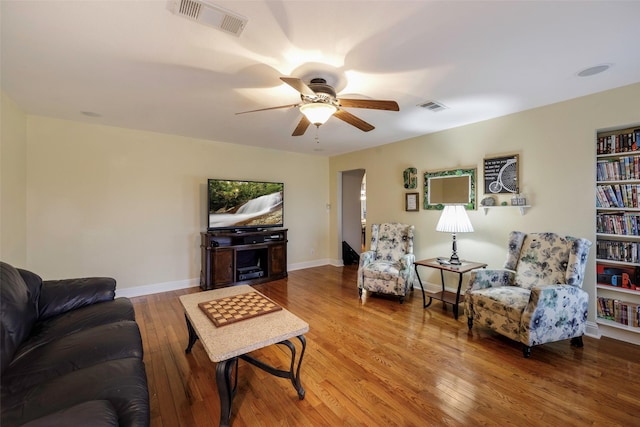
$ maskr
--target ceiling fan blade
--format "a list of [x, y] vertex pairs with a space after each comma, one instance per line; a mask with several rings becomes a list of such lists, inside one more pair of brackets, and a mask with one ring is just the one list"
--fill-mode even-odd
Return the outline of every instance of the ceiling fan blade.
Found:
[[345, 110], [339, 109], [334, 113], [334, 116], [343, 121], [358, 128], [363, 131], [366, 132], [373, 130], [375, 127]]
[[280, 77], [281, 80], [293, 88], [297, 91], [304, 95], [315, 97], [316, 93], [304, 83], [301, 79], [290, 77]]
[[303, 135], [306, 131], [310, 124], [309, 120], [303, 115], [300, 121], [292, 134], [292, 136], [299, 136]]
[[354, 99], [347, 99], [339, 98], [338, 101], [342, 107], [374, 109], [383, 110], [395, 111], [399, 111], [399, 107], [397, 103], [398, 102], [386, 100], [376, 100]]
[[300, 104], [295, 104], [285, 105], [281, 106], [271, 107], [253, 110], [235, 113], [237, 115], [242, 114], [255, 112], [262, 111], [278, 109], [296, 107]]

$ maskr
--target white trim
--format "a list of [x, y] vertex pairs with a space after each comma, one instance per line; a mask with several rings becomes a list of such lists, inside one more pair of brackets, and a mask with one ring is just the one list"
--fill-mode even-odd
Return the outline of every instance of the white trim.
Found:
[[[158, 283], [129, 288], [116, 288], [116, 297], [127, 297], [129, 298], [154, 294], [156, 293], [167, 292], [199, 286], [199, 278], [194, 278], [177, 281]], [[330, 264], [330, 260], [325, 259], [293, 264], [288, 266], [288, 271], [293, 271]], [[342, 266], [342, 261], [338, 264], [331, 263], [331, 265], [338, 266]]]
[[330, 264], [329, 260], [327, 259], [318, 259], [320, 260], [316, 260], [299, 263], [289, 265], [288, 267], [288, 271], [294, 271], [309, 268], [322, 266]]
[[602, 335], [600, 331], [597, 323], [589, 321], [587, 321], [586, 324], [586, 328], [585, 335], [593, 338], [600, 339]]
[[185, 280], [153, 284], [130, 288], [116, 289], [116, 297], [134, 297], [148, 295], [158, 293], [171, 291], [189, 288], [199, 286], [199, 279], [187, 279]]

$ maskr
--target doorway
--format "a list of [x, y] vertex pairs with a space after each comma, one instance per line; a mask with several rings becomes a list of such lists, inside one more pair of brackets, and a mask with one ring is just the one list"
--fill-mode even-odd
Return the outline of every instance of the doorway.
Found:
[[359, 256], [366, 246], [366, 171], [362, 169], [346, 171], [341, 172], [341, 216], [340, 220], [341, 226], [341, 237], [339, 241], [344, 242], [354, 250]]

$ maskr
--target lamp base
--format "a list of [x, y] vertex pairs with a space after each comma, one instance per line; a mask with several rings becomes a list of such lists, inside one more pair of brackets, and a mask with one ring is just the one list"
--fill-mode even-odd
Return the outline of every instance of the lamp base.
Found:
[[461, 265], [462, 263], [456, 253], [453, 253], [450, 259], [449, 258], [449, 263], [452, 265]]
[[457, 250], [456, 233], [452, 233], [452, 241], [453, 239], [452, 246], [452, 254], [448, 262], [452, 265], [461, 265], [461, 262], [457, 254]]

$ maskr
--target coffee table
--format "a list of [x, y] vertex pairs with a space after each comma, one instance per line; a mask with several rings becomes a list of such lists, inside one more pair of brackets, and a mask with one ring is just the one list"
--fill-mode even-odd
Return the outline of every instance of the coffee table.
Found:
[[[303, 334], [309, 331], [309, 324], [285, 309], [238, 321], [224, 326], [216, 327], [197, 304], [221, 298], [257, 291], [248, 285], [240, 285], [215, 290], [180, 296], [180, 301], [184, 308], [189, 340], [185, 353], [190, 353], [197, 339], [201, 341], [205, 350], [211, 361], [216, 363], [216, 380], [220, 401], [220, 427], [229, 427], [231, 414], [232, 402], [237, 390], [238, 358], [246, 361], [274, 376], [290, 379], [301, 401], [306, 395], [300, 381], [300, 369], [306, 346], [306, 341]], [[277, 369], [248, 355], [247, 353], [274, 344], [285, 345], [291, 351], [291, 363], [288, 371]], [[296, 347], [289, 338], [297, 338], [301, 344], [301, 350], [296, 364]], [[235, 367], [235, 380], [232, 385], [232, 372]]]

